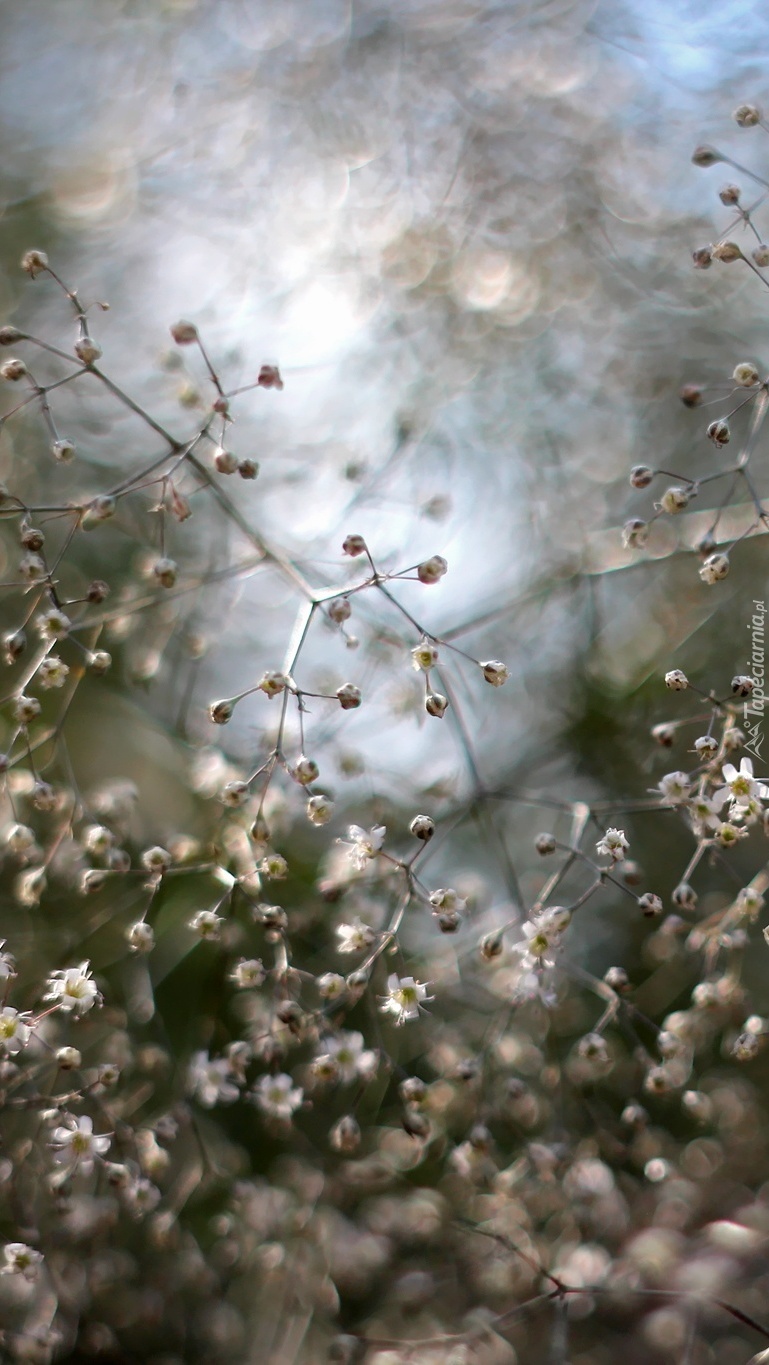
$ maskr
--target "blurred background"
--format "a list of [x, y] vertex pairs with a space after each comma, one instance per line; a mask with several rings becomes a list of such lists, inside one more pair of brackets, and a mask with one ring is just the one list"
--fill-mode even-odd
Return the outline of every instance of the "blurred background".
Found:
[[[366, 571], [340, 551], [348, 532], [364, 535], [379, 569], [397, 573], [438, 552], [450, 567], [437, 586], [395, 582], [392, 593], [418, 625], [476, 658], [504, 660], [512, 680], [497, 692], [465, 657], [445, 654], [446, 720], [428, 718], [408, 653], [420, 634], [396, 607], [355, 594], [346, 633], [314, 623], [295, 674], [306, 690], [328, 693], [349, 679], [365, 692], [361, 711], [340, 714], [319, 700], [306, 717], [304, 742], [337, 806], [333, 837], [349, 823], [385, 823], [396, 839], [422, 807], [443, 823], [425, 874], [470, 896], [470, 923], [436, 948], [433, 927], [405, 927], [406, 947], [431, 959], [431, 978], [445, 994], [427, 1068], [434, 1079], [481, 1039], [498, 1004], [462, 981], [480, 934], [531, 904], [544, 880], [530, 847], [543, 822], [565, 838], [573, 800], [600, 802], [667, 899], [692, 851], [676, 823], [622, 814], [671, 768], [688, 768], [686, 741], [672, 758], [648, 739], [651, 725], [684, 714], [660, 683], [673, 666], [724, 696], [732, 674], [745, 671], [753, 601], [766, 596], [766, 550], [761, 536], [739, 545], [727, 581], [706, 588], [694, 550], [727, 488], [708, 482], [690, 512], [657, 521], [645, 552], [623, 549], [620, 530], [628, 517], [646, 518], [665, 483], [715, 473], [726, 460], [704, 437], [738, 360], [766, 367], [763, 284], [740, 265], [693, 271], [690, 256], [731, 222], [716, 192], [739, 172], [691, 165], [693, 147], [710, 141], [762, 177], [769, 166], [765, 131], [736, 127], [731, 109], [765, 95], [769, 14], [757, 2], [730, 5], [374, 0], [29, 0], [0, 4], [0, 318], [70, 353], [76, 331], [66, 301], [44, 275], [32, 282], [18, 268], [23, 251], [39, 247], [81, 298], [110, 304], [89, 314], [105, 373], [181, 442], [200, 429], [213, 395], [200, 355], [173, 345], [168, 328], [182, 317], [195, 322], [226, 389], [253, 386], [262, 364], [279, 364], [284, 390], [252, 388], [235, 401], [227, 446], [261, 466], [256, 482], [220, 479], [239, 516], [190, 487], [191, 518], [160, 529], [152, 487], [121, 501], [116, 519], [69, 543], [66, 516], [49, 530], [78, 584], [105, 577], [113, 588], [102, 642], [115, 658], [108, 679], [83, 683], [68, 718], [68, 759], [84, 791], [116, 778], [137, 784], [130, 825], [135, 845], [212, 835], [211, 796], [226, 778], [251, 773], [269, 750], [277, 706], [259, 694], [241, 704], [225, 732], [208, 721], [210, 701], [251, 688], [265, 668], [282, 668], [304, 599], [259, 547], [276, 546], [318, 593], [356, 585]], [[190, 1050], [223, 1043], [218, 979], [189, 948], [182, 928], [195, 894], [182, 890], [163, 907], [150, 984], [120, 960], [133, 897], [70, 906], [66, 893], [32, 926], [8, 900], [3, 931], [21, 938], [30, 977], [52, 951], [89, 954], [139, 1020], [154, 992], [178, 1099]], [[331, 1192], [326, 1240], [343, 1321], [400, 1337], [403, 1309], [447, 1330], [457, 1325], [406, 1278], [434, 1260], [438, 1172], [410, 1176], [421, 1200], [411, 1234], [399, 1240], [400, 1205], [375, 1194], [376, 1172]], [[210, 1323], [196, 1323], [185, 1345], [131, 1335], [131, 1306], [112, 1336], [68, 1337], [66, 1350], [166, 1365], [220, 1348], [224, 1360], [323, 1359], [324, 1328], [316, 1338], [272, 1280], [262, 1252], [257, 1348], [242, 1284], [225, 1313], [221, 1283], [232, 1270], [222, 1188], [215, 1183], [191, 1214]], [[54, 464], [38, 414], [29, 413], [0, 432], [0, 477], [29, 501], [60, 507], [114, 488], [163, 454], [163, 440], [101, 388], [84, 380], [55, 397], [55, 420], [79, 447], [73, 464]], [[571, 961], [600, 974], [617, 959], [651, 979], [643, 1006], [654, 1018], [673, 1007], [692, 975], [684, 962], [655, 977], [676, 936], [648, 948], [648, 930], [608, 897], [587, 907], [570, 941]], [[293, 866], [289, 889], [307, 970], [322, 969], [330, 915], [316, 884], [334, 873], [333, 840], [303, 824], [301, 794], [284, 781], [269, 815]], [[581, 1341], [572, 1365], [617, 1359], [744, 1362], [749, 1334], [706, 1339], [665, 1322], [634, 1346], [623, 1316]], [[277, 1202], [312, 1204], [321, 1118], [294, 1166], [279, 1166], [255, 1119], [227, 1118], [224, 1169], [273, 1174]], [[178, 560], [180, 591], [159, 602], [145, 573], [160, 552]], [[502, 1309], [515, 1284], [479, 1273], [468, 1303]], [[705, 1201], [714, 1217], [748, 1196], [714, 1176]], [[727, 545], [751, 523], [738, 492], [716, 535]], [[641, 492], [627, 483], [630, 466], [649, 463], [676, 476]], [[689, 410], [677, 398], [684, 382], [714, 385], [715, 407]], [[769, 1008], [762, 960], [746, 969], [758, 1010]], [[722, 907], [730, 879], [715, 868], [702, 909]], [[57, 356], [41, 352], [34, 376], [50, 383], [67, 371]], [[262, 1190], [251, 1231], [281, 1221]], [[522, 1365], [550, 1346], [523, 1334], [515, 1343]], [[600, 1004], [564, 1023], [564, 1037], [584, 1032]], [[743, 883], [761, 861], [752, 844], [737, 856]], [[15, 529], [2, 525], [4, 567], [12, 563]], [[442, 1349], [409, 1360], [476, 1361]], [[17, 628], [18, 604], [8, 597], [2, 629]], [[755, 1147], [751, 1189], [769, 1176]], [[406, 1358], [383, 1347], [369, 1358], [383, 1365]], [[766, 457], [758, 448], [755, 481], [766, 491]], [[564, 807], [545, 819], [530, 797]], [[520, 1135], [507, 1133], [506, 1160], [514, 1161]], [[285, 1230], [254, 1239], [285, 1245]]]

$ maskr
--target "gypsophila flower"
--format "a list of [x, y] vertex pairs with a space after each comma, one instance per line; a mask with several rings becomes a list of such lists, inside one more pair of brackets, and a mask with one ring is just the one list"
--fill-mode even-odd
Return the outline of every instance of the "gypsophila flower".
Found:
[[151, 925], [144, 921], [138, 921], [129, 927], [125, 934], [132, 951], [139, 953], [148, 953], [153, 949], [155, 942], [155, 935]]
[[13, 955], [5, 950], [5, 940], [0, 940], [0, 982], [6, 982], [11, 978], [17, 975], [16, 963]]
[[320, 996], [324, 999], [332, 1000], [340, 998], [346, 992], [346, 985], [345, 978], [338, 973], [328, 972], [323, 974], [316, 979], [316, 986]]
[[386, 832], [386, 826], [376, 826], [367, 831], [362, 827], [355, 825], [350, 825], [347, 832], [347, 839], [338, 841], [348, 850], [348, 857], [356, 870], [362, 871], [370, 860], [376, 857], [382, 847]]
[[730, 564], [728, 555], [724, 553], [713, 553], [706, 558], [699, 571], [699, 575], [705, 584], [712, 585], [724, 579], [729, 574]]
[[438, 663], [439, 657], [438, 649], [425, 638], [420, 643], [411, 650], [412, 660], [414, 670], [427, 672]]
[[444, 911], [455, 911], [459, 913], [463, 912], [467, 904], [466, 899], [461, 897], [453, 888], [439, 888], [429, 896], [430, 904], [436, 909]]
[[719, 810], [727, 799], [731, 801], [730, 812], [733, 819], [753, 801], [769, 800], [769, 785], [754, 778], [752, 760], [747, 757], [743, 757], [738, 771], [733, 764], [728, 763], [723, 766], [722, 774], [724, 785], [713, 794], [714, 809]]
[[323, 826], [330, 820], [333, 814], [334, 803], [325, 795], [319, 794], [309, 798], [307, 804], [306, 811], [309, 821], [316, 826]]
[[265, 693], [268, 697], [272, 698], [282, 693], [288, 685], [289, 681], [285, 674], [278, 671], [271, 670], [264, 673], [257, 684], [257, 689]]
[[376, 1052], [364, 1050], [364, 1039], [362, 1033], [349, 1031], [341, 1031], [322, 1040], [321, 1045], [322, 1051], [317, 1060], [322, 1061], [330, 1060], [338, 1078], [342, 1083], [349, 1083], [359, 1078], [370, 1079], [378, 1061]]
[[218, 1104], [230, 1104], [239, 1097], [239, 1089], [233, 1082], [229, 1063], [224, 1059], [211, 1059], [206, 1051], [198, 1051], [191, 1058], [187, 1075], [187, 1092], [205, 1108], [212, 1108]]
[[199, 910], [188, 922], [188, 926], [201, 940], [210, 941], [216, 941], [220, 938], [222, 925], [226, 922], [214, 910]]
[[31, 1018], [30, 1013], [20, 1013], [15, 1009], [9, 1006], [4, 1006], [0, 1011], [0, 1051], [9, 1054], [15, 1054], [25, 1047], [30, 1038], [31, 1030], [27, 1021]]
[[337, 951], [341, 954], [355, 953], [364, 951], [376, 942], [377, 933], [357, 916], [351, 922], [338, 925], [335, 931], [339, 940]]
[[608, 828], [604, 836], [596, 843], [596, 850], [600, 856], [609, 856], [615, 862], [623, 859], [629, 847], [629, 843], [623, 830], [615, 828]]
[[255, 1084], [251, 1097], [258, 1107], [269, 1117], [285, 1121], [290, 1121], [294, 1112], [301, 1105], [303, 1098], [303, 1089], [294, 1086], [292, 1076], [283, 1073], [272, 1076], [264, 1076]]
[[31, 1281], [37, 1277], [40, 1266], [44, 1259], [42, 1253], [22, 1242], [10, 1242], [5, 1245], [3, 1254], [5, 1263], [0, 1271], [1, 1275], [17, 1274], [22, 1275], [26, 1280]]
[[41, 661], [35, 675], [35, 680], [43, 690], [56, 689], [61, 688], [69, 677], [70, 669], [58, 656], [50, 655]]
[[93, 1006], [101, 1001], [96, 985], [91, 976], [90, 965], [87, 960], [74, 967], [58, 970], [52, 973], [47, 983], [48, 989], [43, 998], [46, 1002], [51, 1000], [58, 1009], [78, 1015], [82, 1015], [89, 1011]]
[[412, 977], [399, 978], [397, 974], [393, 974], [388, 977], [386, 996], [380, 998], [379, 1011], [392, 1015], [395, 1026], [400, 1026], [418, 1017], [422, 1003], [434, 999], [427, 994], [427, 985], [417, 981]]
[[76, 1119], [71, 1115], [65, 1115], [65, 1124], [54, 1129], [51, 1135], [50, 1144], [54, 1151], [54, 1161], [62, 1167], [65, 1178], [76, 1171], [86, 1176], [93, 1168], [95, 1157], [102, 1155], [108, 1151], [111, 1144], [111, 1137], [107, 1135], [93, 1135], [93, 1120], [88, 1115], [82, 1115]]
[[264, 981], [266, 977], [266, 970], [260, 959], [246, 959], [240, 958], [229, 974], [229, 979], [240, 989], [251, 989], [259, 987]]
[[689, 684], [687, 676], [679, 669], [675, 669], [666, 673], [664, 680], [666, 687], [672, 690], [680, 691], [688, 688]]
[[687, 774], [677, 771], [665, 775], [661, 778], [656, 790], [662, 798], [665, 804], [672, 806], [683, 804], [687, 801], [691, 788]]

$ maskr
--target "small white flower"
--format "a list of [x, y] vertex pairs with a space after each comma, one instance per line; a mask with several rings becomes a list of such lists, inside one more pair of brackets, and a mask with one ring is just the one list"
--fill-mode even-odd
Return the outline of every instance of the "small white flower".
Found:
[[265, 981], [266, 971], [260, 959], [240, 959], [235, 965], [229, 975], [229, 979], [240, 989], [252, 989], [258, 987]]
[[303, 1097], [303, 1089], [294, 1086], [290, 1075], [282, 1073], [273, 1076], [269, 1075], [261, 1077], [254, 1088], [252, 1098], [259, 1108], [267, 1115], [283, 1120], [290, 1120], [294, 1111], [301, 1105]]
[[103, 1155], [110, 1148], [111, 1140], [110, 1135], [93, 1135], [93, 1120], [87, 1115], [80, 1116], [77, 1120], [71, 1115], [65, 1116], [66, 1125], [55, 1128], [52, 1133], [50, 1144], [54, 1149], [54, 1160], [66, 1170], [66, 1174], [71, 1174], [77, 1169], [83, 1174], [89, 1174], [93, 1167], [95, 1157]]
[[26, 1280], [31, 1281], [36, 1278], [43, 1256], [39, 1251], [21, 1242], [10, 1242], [4, 1248], [5, 1264], [0, 1271], [2, 1275], [15, 1274], [21, 1274]]
[[29, 1013], [20, 1014], [16, 1009], [6, 1005], [0, 1012], [0, 1052], [15, 1054], [25, 1047], [29, 1039], [31, 1030], [27, 1021], [30, 1017]]
[[188, 926], [202, 940], [215, 941], [220, 938], [221, 927], [224, 923], [224, 919], [216, 914], [215, 910], [200, 910], [188, 921]]
[[359, 1077], [370, 1076], [376, 1069], [378, 1060], [376, 1052], [364, 1050], [362, 1033], [349, 1031], [340, 1031], [339, 1033], [323, 1040], [322, 1045], [325, 1051], [315, 1060], [322, 1066], [326, 1066], [342, 1083], [349, 1083]]
[[43, 659], [35, 675], [35, 679], [41, 688], [45, 690], [61, 688], [65, 683], [70, 671], [68, 666], [57, 656], [51, 655]]
[[610, 856], [613, 861], [621, 861], [629, 847], [629, 842], [626, 837], [624, 831], [616, 828], [609, 828], [601, 840], [597, 842], [596, 847], [598, 854], [602, 856]]
[[439, 888], [429, 896], [430, 904], [437, 910], [461, 913], [465, 910], [467, 903], [466, 899], [461, 897], [454, 888]]
[[53, 1001], [59, 1009], [81, 1015], [90, 1010], [94, 1004], [100, 1003], [100, 997], [95, 984], [91, 976], [90, 965], [87, 959], [78, 966], [54, 971], [47, 982], [48, 990], [43, 999], [49, 1001]]
[[375, 858], [381, 849], [383, 844], [387, 828], [383, 826], [376, 826], [367, 831], [361, 827], [353, 825], [348, 828], [347, 839], [338, 841], [347, 846], [349, 858], [356, 870], [361, 871], [365, 868], [369, 860]]
[[229, 1063], [224, 1059], [211, 1059], [206, 1051], [199, 1051], [194, 1054], [190, 1062], [187, 1078], [187, 1091], [205, 1108], [212, 1108], [218, 1104], [228, 1104], [234, 1102], [239, 1096], [238, 1088], [232, 1081]]
[[380, 997], [381, 1001], [379, 1008], [382, 1013], [393, 1014], [395, 1026], [401, 1026], [408, 1021], [418, 1018], [422, 1002], [435, 998], [427, 995], [427, 985], [416, 981], [413, 977], [398, 978], [397, 974], [392, 974], [388, 979], [386, 996]]
[[427, 672], [438, 663], [439, 655], [437, 648], [424, 638], [420, 643], [411, 650], [413, 666], [415, 670]]
[[666, 804], [672, 806], [684, 804], [688, 798], [691, 786], [687, 774], [680, 771], [665, 774], [661, 779], [656, 790]]
[[5, 951], [5, 940], [0, 940], [0, 982], [5, 981], [17, 975], [16, 964], [14, 957], [10, 953]]
[[723, 766], [722, 775], [725, 785], [714, 793], [713, 800], [715, 806], [718, 811], [728, 798], [731, 802], [731, 811], [734, 816], [739, 810], [747, 808], [752, 801], [769, 799], [769, 786], [754, 778], [751, 758], [743, 757], [738, 771], [730, 762]]
[[355, 917], [352, 922], [338, 925], [335, 931], [339, 940], [337, 951], [341, 954], [355, 953], [364, 951], [375, 943], [377, 936], [375, 931], [359, 917]]

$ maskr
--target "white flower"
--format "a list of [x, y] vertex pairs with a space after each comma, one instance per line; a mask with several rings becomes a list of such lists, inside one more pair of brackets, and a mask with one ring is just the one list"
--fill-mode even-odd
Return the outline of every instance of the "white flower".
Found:
[[438, 663], [439, 656], [437, 648], [424, 638], [420, 643], [411, 650], [412, 659], [412, 663], [415, 670], [428, 672], [434, 666]]
[[613, 861], [621, 861], [629, 847], [629, 843], [623, 830], [609, 827], [601, 840], [597, 842], [596, 847], [598, 854], [602, 856], [610, 856]]
[[429, 896], [430, 904], [437, 910], [461, 913], [466, 909], [467, 900], [463, 898], [452, 888], [439, 888]]
[[565, 907], [553, 906], [541, 912], [522, 925], [522, 939], [513, 946], [513, 951], [520, 955], [520, 965], [524, 972], [531, 971], [537, 966], [552, 967], [554, 963], [553, 950], [559, 947], [563, 935], [571, 920], [571, 914]]
[[352, 922], [339, 924], [335, 931], [339, 940], [337, 951], [341, 954], [345, 954], [365, 951], [369, 947], [376, 941], [377, 935], [375, 931], [359, 917], [355, 917]]
[[188, 926], [202, 940], [219, 940], [221, 928], [225, 920], [216, 914], [215, 910], [200, 910], [188, 921]]
[[229, 977], [239, 989], [250, 989], [258, 987], [265, 981], [266, 971], [260, 959], [240, 959], [229, 973]]
[[51, 1135], [51, 1145], [54, 1149], [54, 1160], [65, 1169], [67, 1176], [77, 1169], [84, 1174], [89, 1174], [93, 1167], [95, 1157], [103, 1155], [110, 1147], [111, 1137], [107, 1135], [98, 1136], [93, 1134], [93, 1120], [87, 1115], [80, 1116], [77, 1120], [71, 1115], [66, 1115], [67, 1126], [56, 1127]]
[[667, 805], [675, 806], [687, 802], [691, 786], [687, 774], [680, 771], [665, 774], [661, 779], [656, 790]]
[[6, 1006], [0, 1012], [0, 1050], [12, 1054], [21, 1050], [28, 1042], [31, 1030], [27, 1021], [30, 1017], [29, 1013], [21, 1014], [10, 1006]]
[[5, 951], [5, 940], [0, 940], [0, 982], [7, 981], [9, 978], [17, 975], [15, 959], [9, 952]]
[[376, 1052], [363, 1050], [364, 1039], [362, 1033], [349, 1031], [342, 1031], [323, 1040], [324, 1052], [316, 1059], [318, 1063], [328, 1065], [343, 1083], [348, 1083], [361, 1076], [370, 1077], [376, 1069], [378, 1059]]
[[212, 1108], [217, 1104], [228, 1104], [234, 1102], [239, 1096], [238, 1087], [232, 1082], [230, 1064], [224, 1059], [211, 1059], [206, 1051], [199, 1051], [191, 1058], [187, 1078], [187, 1091], [205, 1108]]
[[59, 1009], [82, 1015], [91, 1009], [100, 999], [95, 983], [92, 979], [89, 962], [86, 960], [78, 966], [56, 971], [51, 974], [47, 983], [49, 989], [43, 998], [54, 1002]]
[[356, 825], [348, 827], [347, 839], [338, 841], [347, 846], [349, 858], [355, 868], [359, 871], [363, 870], [369, 860], [375, 858], [382, 847], [386, 832], [386, 826], [375, 826], [368, 831]]
[[7, 1244], [4, 1249], [5, 1264], [0, 1271], [2, 1275], [15, 1274], [20, 1274], [30, 1281], [36, 1278], [39, 1266], [43, 1260], [43, 1254], [22, 1242], [12, 1242]]
[[396, 974], [392, 974], [388, 979], [386, 996], [380, 998], [382, 1002], [379, 1007], [382, 1013], [389, 1013], [393, 1015], [396, 1026], [400, 1026], [418, 1017], [422, 1001], [434, 999], [427, 994], [427, 985], [418, 982], [412, 977], [399, 978]]
[[769, 799], [769, 786], [754, 778], [751, 758], [743, 757], [738, 771], [730, 762], [723, 766], [722, 774], [725, 785], [713, 794], [714, 807], [719, 810], [728, 798], [731, 802], [731, 812], [734, 816], [741, 810], [747, 809], [752, 801]]
[[293, 1086], [293, 1081], [290, 1075], [283, 1073], [275, 1075], [267, 1075], [260, 1078], [253, 1090], [252, 1097], [257, 1106], [267, 1115], [283, 1120], [290, 1120], [293, 1113], [302, 1103], [303, 1089]]

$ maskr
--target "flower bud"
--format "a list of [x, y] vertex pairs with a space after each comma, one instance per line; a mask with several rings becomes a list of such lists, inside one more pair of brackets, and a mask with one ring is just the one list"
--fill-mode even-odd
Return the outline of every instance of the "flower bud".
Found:
[[131, 925], [126, 932], [126, 938], [132, 950], [138, 953], [149, 953], [155, 945], [155, 935], [151, 925], [142, 920]]
[[90, 672], [97, 676], [102, 676], [110, 669], [112, 662], [112, 657], [106, 650], [99, 650], [88, 653], [86, 662]]
[[330, 1144], [334, 1150], [347, 1154], [354, 1152], [360, 1146], [361, 1138], [360, 1126], [352, 1115], [345, 1115], [337, 1121], [331, 1130], [329, 1137]]
[[752, 250], [752, 259], [756, 265], [763, 268], [769, 265], [769, 247], [765, 244], [761, 243]]
[[541, 833], [536, 837], [535, 844], [535, 850], [542, 856], [546, 856], [552, 853], [556, 850], [556, 839], [551, 833]]
[[292, 774], [295, 780], [302, 785], [310, 785], [319, 778], [319, 766], [315, 760], [302, 754], [297, 761]]
[[170, 327], [170, 333], [175, 343], [179, 345], [186, 345], [194, 343], [198, 338], [198, 332], [196, 326], [190, 322], [181, 320]]
[[743, 259], [743, 254], [738, 244], [732, 241], [725, 241], [716, 244], [711, 249], [711, 254], [713, 258], [725, 263], [732, 263], [737, 260]]
[[233, 453], [226, 450], [220, 446], [215, 446], [213, 454], [213, 463], [218, 472], [224, 475], [232, 475], [238, 470], [238, 459]]
[[428, 714], [437, 718], [442, 718], [449, 705], [448, 699], [440, 693], [429, 693], [425, 699], [425, 708]]
[[638, 518], [631, 518], [624, 524], [622, 532], [622, 543], [625, 548], [643, 548], [647, 543], [650, 529], [647, 523]]
[[686, 690], [689, 685], [688, 677], [679, 669], [674, 669], [665, 674], [665, 686], [671, 690], [679, 691]]
[[352, 557], [358, 556], [366, 551], [366, 544], [365, 540], [361, 535], [355, 534], [350, 534], [345, 539], [342, 546], [343, 552]]
[[701, 168], [707, 168], [723, 160], [722, 156], [714, 147], [704, 144], [697, 147], [692, 155], [692, 160], [693, 164]]
[[427, 815], [417, 815], [412, 820], [409, 827], [411, 834], [416, 838], [424, 842], [428, 841], [432, 838], [435, 831], [435, 824], [433, 819]]
[[336, 696], [340, 703], [342, 709], [355, 709], [359, 707], [361, 703], [361, 694], [359, 689], [351, 683], [346, 683], [336, 690]]
[[658, 505], [660, 509], [670, 515], [675, 515], [685, 510], [691, 500], [692, 494], [692, 489], [676, 486], [671, 486], [663, 494]]
[[708, 556], [699, 570], [699, 575], [703, 582], [712, 585], [726, 577], [729, 573], [730, 563], [728, 555], [724, 553], [715, 553]]
[[712, 422], [708, 428], [709, 441], [713, 441], [713, 445], [728, 445], [732, 434], [729, 430], [729, 423], [718, 418], [716, 422]]
[[692, 252], [693, 265], [698, 269], [708, 269], [712, 263], [712, 252], [710, 247], [701, 247]]
[[251, 481], [256, 479], [259, 473], [260, 467], [258, 462], [248, 458], [239, 461], [237, 469], [238, 474], [242, 479]]
[[631, 486], [637, 489], [642, 489], [647, 487], [652, 481], [654, 476], [654, 472], [650, 467], [643, 465], [636, 465], [631, 469], [630, 478], [630, 482]]
[[51, 452], [58, 463], [65, 464], [70, 462], [73, 458], [76, 452], [76, 447], [73, 441], [68, 438], [62, 437], [53, 441], [51, 445]]
[[71, 1046], [63, 1046], [56, 1051], [55, 1058], [58, 1065], [61, 1070], [71, 1070], [79, 1068], [82, 1064], [82, 1057], [80, 1052], [75, 1048]]
[[741, 194], [741, 190], [738, 185], [730, 183], [723, 186], [719, 192], [719, 200], [726, 206], [735, 206], [739, 204]]
[[11, 325], [5, 325], [0, 328], [0, 346], [9, 346], [24, 339], [22, 334], [18, 329]]
[[732, 116], [735, 122], [741, 127], [752, 127], [757, 125], [761, 119], [761, 112], [758, 106], [751, 104], [742, 104], [735, 109]]
[[308, 819], [315, 826], [325, 825], [331, 819], [334, 806], [329, 797], [319, 794], [309, 798], [306, 809]]
[[679, 396], [682, 402], [686, 407], [693, 408], [699, 406], [702, 401], [702, 389], [700, 385], [690, 383], [683, 386], [680, 392]]
[[74, 351], [76, 356], [87, 366], [93, 365], [102, 355], [102, 349], [91, 337], [82, 337], [74, 344]]
[[48, 258], [46, 253], [35, 249], [31, 249], [24, 254], [21, 261], [21, 268], [34, 279], [37, 274], [47, 269], [48, 265]]
[[336, 624], [341, 624], [351, 616], [351, 609], [349, 598], [343, 596], [332, 600], [328, 605], [327, 609], [329, 618]]
[[638, 898], [637, 904], [645, 917], [650, 918], [657, 917], [662, 913], [663, 905], [661, 898], [654, 893], [648, 892]]
[[731, 682], [731, 690], [734, 695], [743, 698], [748, 696], [754, 691], [754, 682], [753, 678], [747, 675], [736, 675]]
[[733, 378], [735, 383], [741, 387], [749, 388], [754, 386], [759, 382], [760, 376], [756, 366], [750, 362], [740, 362], [735, 368], [733, 372]]
[[21, 359], [13, 358], [5, 362], [0, 367], [0, 376], [4, 379], [11, 382], [17, 382], [23, 378], [27, 373], [27, 368], [25, 363]]
[[420, 582], [426, 585], [430, 585], [438, 582], [446, 573], [448, 569], [447, 561], [441, 555], [435, 555], [419, 564], [417, 568], [417, 574]]
[[156, 561], [153, 567], [153, 573], [159, 584], [165, 588], [170, 588], [174, 586], [176, 582], [178, 573], [178, 564], [173, 560], [166, 557], [162, 557]]
[[504, 663], [498, 660], [479, 661], [485, 681], [495, 687], [499, 687], [505, 684], [508, 680], [510, 676], [509, 671]]
[[257, 385], [263, 388], [281, 390], [285, 387], [278, 367], [274, 365], [263, 364], [260, 369], [257, 380]]

